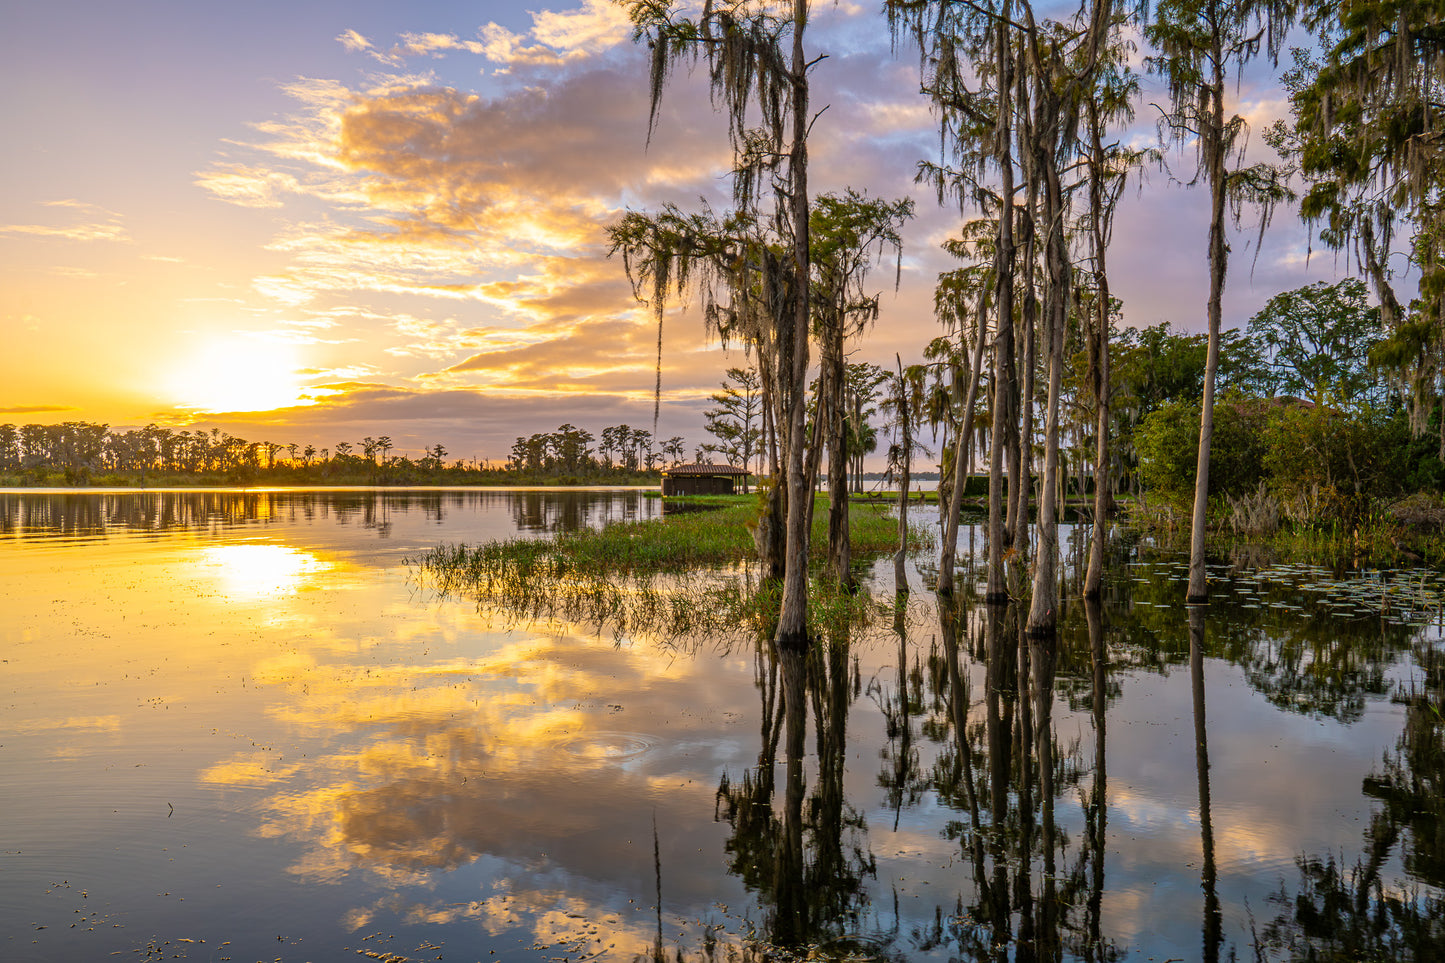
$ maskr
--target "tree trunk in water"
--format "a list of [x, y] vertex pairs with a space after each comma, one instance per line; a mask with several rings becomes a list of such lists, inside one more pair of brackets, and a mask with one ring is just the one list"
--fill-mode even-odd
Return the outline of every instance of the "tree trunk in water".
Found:
[[[1104, 557], [1107, 545], [1107, 530], [1112, 498], [1112, 483], [1109, 471], [1109, 387], [1110, 371], [1109, 348], [1109, 321], [1106, 307], [1098, 321], [1101, 326], [1098, 336], [1100, 347], [1098, 366], [1098, 386], [1096, 396], [1096, 446], [1094, 476], [1094, 511], [1093, 528], [1084, 592], [1087, 598], [1098, 598], [1102, 591], [1102, 576]], [[1098, 286], [1107, 305], [1107, 282], [1101, 278]]]
[[1212, 213], [1209, 237], [1210, 288], [1208, 307], [1208, 342], [1204, 388], [1201, 409], [1196, 482], [1191, 524], [1191, 548], [1186, 603], [1204, 603], [1208, 597], [1204, 557], [1216, 373], [1218, 364], [1223, 289], [1227, 265], [1228, 250], [1225, 238], [1225, 187], [1224, 152], [1221, 143], [1224, 129], [1223, 106], [1224, 77], [1222, 57], [1215, 60], [1211, 118], [1212, 130], [1205, 136], [1214, 142], [1205, 148], [1210, 180]]
[[1031, 542], [1029, 517], [1032, 487], [1033, 405], [1034, 387], [1037, 364], [1037, 302], [1035, 296], [1036, 248], [1032, 217], [1036, 202], [1036, 190], [1030, 186], [1026, 209], [1028, 216], [1022, 222], [1030, 225], [1024, 245], [1024, 279], [1021, 323], [1022, 358], [1018, 368], [1015, 411], [1017, 433], [1010, 446], [1008, 519], [1006, 523], [1010, 544], [1015, 549], [1015, 558], [1022, 560], [1028, 555]]
[[1011, 433], [1010, 386], [1013, 382], [1013, 287], [1014, 255], [1013, 215], [1014, 169], [1011, 151], [1012, 126], [1010, 92], [1012, 81], [1012, 61], [1009, 55], [1006, 25], [1001, 22], [997, 25], [998, 37], [999, 101], [996, 137], [998, 143], [1001, 180], [996, 279], [996, 333], [994, 349], [994, 374], [990, 456], [988, 574], [986, 604], [1006, 603], [1009, 599], [1004, 572], [1006, 535], [1003, 498], [1003, 450]]
[[1045, 152], [1042, 175], [1045, 179], [1045, 222], [1048, 226], [1045, 243], [1047, 287], [1044, 311], [1047, 335], [1048, 378], [1044, 473], [1038, 515], [1037, 546], [1034, 555], [1034, 573], [1031, 604], [1027, 625], [1028, 635], [1047, 636], [1056, 633], [1058, 593], [1056, 560], [1058, 543], [1057, 504], [1059, 485], [1059, 427], [1063, 348], [1069, 280], [1069, 267], [1062, 223], [1062, 193], [1052, 148]]
[[767, 491], [765, 508], [758, 520], [754, 533], [754, 541], [762, 569], [762, 578], [774, 581], [783, 580], [786, 569], [786, 490], [782, 485], [775, 483]]
[[1093, 243], [1095, 260], [1097, 309], [1092, 370], [1096, 404], [1096, 445], [1094, 475], [1094, 510], [1093, 529], [1084, 589], [1084, 597], [1097, 599], [1101, 595], [1103, 558], [1106, 547], [1107, 521], [1112, 491], [1108, 468], [1109, 448], [1108, 444], [1110, 363], [1109, 348], [1110, 319], [1109, 290], [1106, 266], [1106, 228], [1102, 179], [1103, 149], [1100, 118], [1092, 100], [1088, 108], [1091, 131], [1090, 195], [1093, 212]]
[[807, 0], [794, 0], [792, 68], [793, 110], [793, 138], [790, 161], [795, 301], [792, 321], [791, 370], [792, 391], [788, 430], [791, 441], [787, 446], [787, 491], [786, 560], [781, 607], [776, 639], [780, 649], [802, 649], [808, 645], [807, 605], [808, 581], [808, 510], [812, 498], [803, 464], [804, 418], [808, 361], [810, 248], [807, 173], [808, 86], [802, 38], [806, 24]]
[[[821, 421], [826, 417], [828, 428], [828, 478], [829, 500], [828, 550], [829, 569], [837, 585], [846, 587], [852, 585], [849, 516], [847, 425], [844, 415], [844, 386], [845, 370], [842, 327], [827, 336], [823, 364], [830, 373], [824, 380], [827, 390], [823, 393], [816, 416]], [[825, 416], [823, 408], [825, 402], [828, 409]]]
[[945, 596], [951, 594], [954, 588], [954, 570], [962, 496], [968, 478], [966, 462], [971, 462], [971, 444], [975, 415], [975, 409], [983, 362], [983, 353], [987, 332], [987, 316], [980, 296], [977, 314], [978, 328], [968, 391], [964, 402], [963, 419], [955, 443], [952, 479], [943, 520], [944, 534], [941, 551], [937, 591]]
[[900, 355], [896, 355], [899, 383], [899, 414], [903, 448], [898, 509], [898, 526], [899, 546], [894, 558], [895, 594], [902, 595], [909, 592], [905, 563], [908, 540], [908, 509], [912, 445], [911, 415]]

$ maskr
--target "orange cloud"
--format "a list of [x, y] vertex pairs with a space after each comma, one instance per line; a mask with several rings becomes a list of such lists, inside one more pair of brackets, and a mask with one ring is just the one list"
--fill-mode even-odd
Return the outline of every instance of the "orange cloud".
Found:
[[17, 406], [0, 407], [0, 414], [27, 414], [54, 413], [79, 410], [72, 406], [48, 405], [23, 405]]
[[[605, 229], [630, 199], [708, 180], [726, 164], [726, 139], [719, 130], [708, 151], [697, 151], [696, 124], [680, 123], [681, 136], [657, 139], [645, 155], [643, 85], [615, 71], [591, 71], [546, 88], [521, 88], [493, 99], [445, 87], [419, 75], [381, 77], [360, 91], [322, 80], [302, 80], [287, 87], [301, 109], [289, 118], [256, 126], [261, 139], [197, 175], [198, 183], [218, 198], [245, 206], [322, 206], [322, 215], [293, 220], [267, 246], [286, 263], [252, 279], [253, 291], [340, 335], [355, 330], [383, 356], [438, 366], [409, 376], [414, 384], [502, 384], [515, 391], [618, 390], [630, 396], [651, 386], [656, 347], [655, 323], [638, 306], [618, 264], [606, 258]], [[380, 301], [419, 295], [447, 308], [444, 314], [379, 307]], [[473, 304], [487, 312], [482, 325], [453, 316]], [[414, 40], [441, 49], [452, 43], [438, 34]], [[716, 123], [710, 113], [694, 112], [705, 126]]]

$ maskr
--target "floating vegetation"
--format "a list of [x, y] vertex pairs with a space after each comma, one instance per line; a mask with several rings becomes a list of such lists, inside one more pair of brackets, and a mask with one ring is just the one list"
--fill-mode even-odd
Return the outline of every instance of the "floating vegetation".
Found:
[[[1239, 571], [1232, 574], [1211, 572], [1211, 583], [1217, 578], [1226, 598], [1239, 609], [1275, 611], [1282, 614], [1327, 613], [1333, 618], [1376, 619], [1394, 625], [1411, 626], [1445, 618], [1445, 575], [1422, 568], [1376, 569], [1339, 569], [1301, 562], [1283, 562]], [[1187, 565], [1170, 560], [1133, 562], [1127, 581], [1139, 586], [1171, 583], [1183, 577]], [[1134, 605], [1158, 604], [1168, 608], [1174, 602], [1169, 603], [1133, 598]]]
[[[1374, 617], [1400, 625], [1417, 624], [1438, 618], [1445, 603], [1445, 580], [1435, 573], [1423, 570], [1365, 570], [1342, 577], [1323, 567], [1300, 564], [1281, 564], [1253, 572], [1254, 579], [1284, 588], [1290, 588], [1306, 596], [1305, 602], [1330, 608], [1338, 614]], [[1300, 608], [1286, 603], [1271, 601], [1270, 606], [1288, 609]]]

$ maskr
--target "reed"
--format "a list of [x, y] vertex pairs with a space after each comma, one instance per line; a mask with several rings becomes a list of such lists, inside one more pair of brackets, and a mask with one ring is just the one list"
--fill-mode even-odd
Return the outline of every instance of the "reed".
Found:
[[1269, 493], [1262, 481], [1255, 493], [1242, 495], [1238, 497], [1226, 496], [1230, 511], [1230, 524], [1236, 534], [1255, 535], [1268, 535], [1279, 529], [1283, 508], [1279, 500]]

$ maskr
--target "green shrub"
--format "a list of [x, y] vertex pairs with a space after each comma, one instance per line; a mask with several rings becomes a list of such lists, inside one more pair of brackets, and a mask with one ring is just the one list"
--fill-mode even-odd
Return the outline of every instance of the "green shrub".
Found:
[[[1182, 511], [1192, 506], [1197, 468], [1200, 404], [1180, 401], [1169, 403], [1146, 416], [1135, 435], [1141, 477], [1151, 496]], [[1210, 460], [1210, 496], [1237, 497], [1255, 490], [1264, 476], [1264, 432], [1268, 402], [1255, 399], [1230, 399], [1215, 405]]]
[[1365, 510], [1371, 500], [1399, 493], [1407, 480], [1411, 447], [1408, 429], [1403, 418], [1377, 409], [1345, 410], [1324, 406], [1295, 405], [1274, 410], [1267, 424], [1265, 466], [1271, 489], [1284, 500], [1316, 500], [1320, 517], [1311, 520], [1349, 520]]

